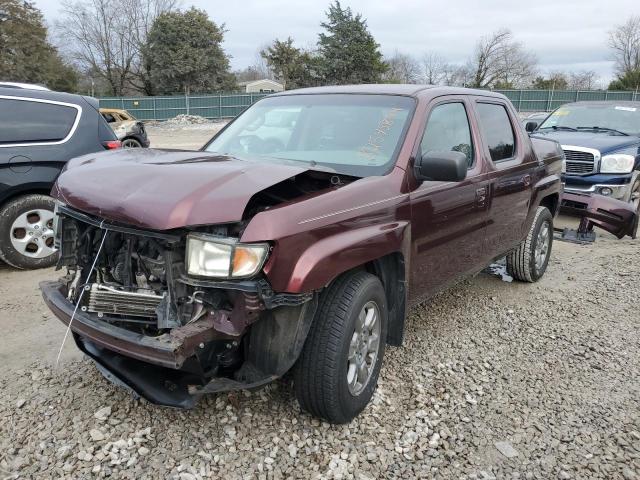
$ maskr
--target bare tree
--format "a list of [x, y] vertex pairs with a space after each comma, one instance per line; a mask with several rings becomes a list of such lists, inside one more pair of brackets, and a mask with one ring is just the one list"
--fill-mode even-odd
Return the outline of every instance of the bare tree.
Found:
[[618, 26], [613, 30], [609, 32], [609, 46], [612, 50], [615, 61], [616, 72], [620, 78], [626, 75], [640, 72], [640, 15], [631, 17], [623, 24]]
[[141, 52], [153, 20], [161, 13], [176, 7], [179, 0], [82, 0], [78, 1], [66, 0], [62, 4], [62, 19], [55, 23], [58, 34], [64, 42], [62, 48], [70, 54], [83, 70], [90, 70], [99, 74], [108, 85], [112, 95], [123, 95], [130, 86], [147, 93], [152, 93], [151, 84], [148, 78], [148, 66], [143, 65]]
[[276, 80], [275, 75], [261, 54], [261, 52], [266, 50], [271, 45], [265, 44], [256, 51], [254, 61], [251, 65], [241, 70], [234, 72], [234, 73], [238, 82], [251, 81], [263, 79], [267, 79]]
[[151, 65], [144, 62], [143, 49], [145, 45], [148, 34], [155, 20], [160, 14], [178, 9], [181, 4], [181, 0], [117, 0], [122, 2], [124, 10], [132, 17], [129, 20], [131, 29], [130, 34], [130, 41], [134, 46], [136, 53], [132, 70], [132, 74], [129, 80], [132, 86], [137, 90], [143, 91], [146, 95], [151, 95], [155, 93], [151, 79]]
[[424, 84], [435, 85], [447, 84], [446, 81], [451, 74], [453, 70], [443, 57], [436, 53], [432, 52], [426, 52], [422, 58], [422, 76]]
[[393, 55], [385, 59], [388, 68], [383, 77], [384, 80], [393, 82], [406, 83], [417, 83], [420, 79], [420, 67], [417, 61], [412, 56], [395, 51]]
[[587, 70], [581, 70], [583, 71], [574, 72], [570, 73], [568, 81], [568, 86], [570, 89], [581, 90], [591, 90], [595, 89], [599, 80], [599, 76], [595, 71]]
[[485, 88], [497, 86], [507, 87], [517, 87], [529, 81], [534, 76], [537, 62], [535, 55], [525, 50], [521, 43], [514, 41], [512, 34], [509, 30], [503, 29], [480, 39], [477, 44], [473, 56], [468, 62], [467, 69], [472, 75], [471, 86]]

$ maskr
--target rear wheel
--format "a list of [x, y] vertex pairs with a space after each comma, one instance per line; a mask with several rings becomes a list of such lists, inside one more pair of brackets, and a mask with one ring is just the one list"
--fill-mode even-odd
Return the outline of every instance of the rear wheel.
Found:
[[137, 139], [133, 138], [127, 138], [122, 141], [122, 148], [142, 148], [142, 145]]
[[509, 253], [506, 258], [507, 264], [507, 271], [515, 279], [526, 282], [535, 282], [541, 278], [545, 272], [549, 261], [553, 240], [553, 217], [550, 212], [546, 207], [538, 207], [533, 221], [527, 236], [516, 249]]
[[297, 399], [303, 409], [332, 423], [345, 423], [351, 421], [366, 407], [374, 393], [385, 350], [387, 326], [387, 305], [383, 286], [376, 276], [361, 271], [346, 274], [333, 283], [323, 294], [314, 322], [294, 372], [294, 382]]
[[54, 200], [50, 197], [44, 195], [34, 194], [17, 198], [6, 203], [0, 210], [0, 259], [15, 268], [28, 269], [43, 268], [53, 266], [57, 260], [57, 253], [54, 247], [54, 234], [53, 230], [54, 210]]

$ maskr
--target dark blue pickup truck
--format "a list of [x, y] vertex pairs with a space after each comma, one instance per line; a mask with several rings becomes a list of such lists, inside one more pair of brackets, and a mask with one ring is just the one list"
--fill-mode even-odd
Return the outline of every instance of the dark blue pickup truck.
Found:
[[565, 161], [563, 167], [563, 177], [565, 192], [576, 193], [595, 193], [631, 203], [635, 206], [636, 212], [640, 212], [640, 102], [609, 102], [580, 102], [565, 104], [550, 114], [531, 135], [539, 137], [554, 139], [560, 143], [565, 154]]

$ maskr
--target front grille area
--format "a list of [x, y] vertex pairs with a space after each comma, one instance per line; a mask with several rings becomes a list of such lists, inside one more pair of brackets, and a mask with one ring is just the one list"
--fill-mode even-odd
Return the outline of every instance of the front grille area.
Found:
[[594, 173], [596, 169], [595, 160], [593, 153], [581, 151], [564, 149], [565, 159], [565, 170], [567, 174], [573, 174], [582, 175]]
[[145, 293], [129, 292], [121, 290], [108, 286], [95, 283], [84, 287], [87, 291], [85, 293], [86, 303], [81, 310], [109, 316], [114, 315], [121, 315], [152, 318], [156, 318], [156, 309], [164, 297], [151, 293]]

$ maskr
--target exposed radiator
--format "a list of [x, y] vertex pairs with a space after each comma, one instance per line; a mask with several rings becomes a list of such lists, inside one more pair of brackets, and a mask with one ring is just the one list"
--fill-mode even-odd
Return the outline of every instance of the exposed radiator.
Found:
[[157, 318], [156, 309], [162, 300], [163, 296], [151, 293], [142, 293], [122, 291], [105, 285], [95, 283], [86, 286], [85, 299], [82, 310], [101, 315], [120, 315], [151, 318]]

